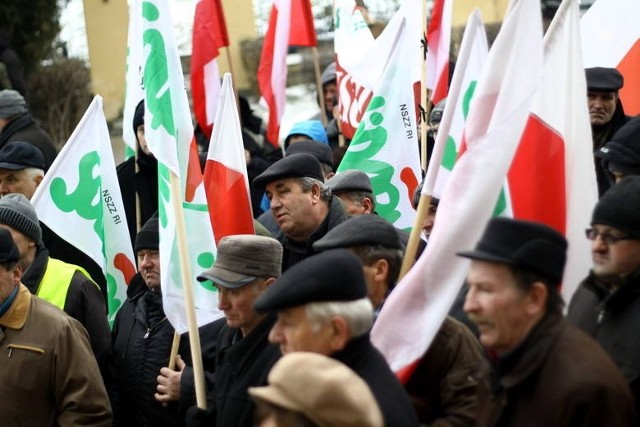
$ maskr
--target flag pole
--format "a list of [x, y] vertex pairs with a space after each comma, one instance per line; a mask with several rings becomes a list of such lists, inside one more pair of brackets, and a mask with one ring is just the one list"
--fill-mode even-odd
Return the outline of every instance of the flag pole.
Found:
[[[232, 77], [231, 82], [232, 86], [235, 98], [236, 98], [236, 106], [238, 111], [238, 115], [240, 120], [241, 126], [242, 124], [242, 117], [240, 109], [240, 106], [239, 95], [236, 89], [234, 80]], [[227, 61], [229, 69], [231, 76], [234, 76], [233, 68], [232, 63], [232, 59], [230, 50], [229, 45], [225, 47]]]
[[[180, 336], [178, 333], [174, 332], [168, 365], [168, 369], [173, 370], [175, 369], [176, 361], [178, 354], [180, 340]], [[168, 402], [163, 402], [161, 405], [165, 407], [168, 406]]]
[[398, 282], [402, 279], [414, 265], [423, 222], [426, 217], [430, 203], [431, 197], [425, 194], [421, 194], [417, 209], [417, 214], [410, 235], [405, 252], [399, 275]]
[[191, 349], [196, 397], [197, 406], [201, 409], [206, 409], [206, 398], [200, 340], [196, 318], [192, 284], [192, 278], [190, 265], [188, 257], [188, 249], [186, 239], [186, 227], [182, 203], [177, 196], [181, 194], [180, 185], [180, 180], [174, 172], [170, 170], [170, 187], [172, 196], [172, 202], [173, 208], [176, 213], [176, 235], [178, 247], [178, 251], [183, 287], [189, 334], [189, 340]]
[[316, 46], [311, 46], [314, 66], [314, 70], [316, 83], [316, 91], [318, 95], [320, 106], [322, 124], [326, 127], [328, 122], [328, 118], [326, 113], [324, 95], [321, 78], [318, 50]]
[[421, 168], [424, 173], [426, 173], [428, 160], [427, 157], [427, 134], [429, 114], [429, 109], [426, 82], [426, 55], [428, 47], [427, 44], [427, 35], [426, 31], [427, 25], [427, 20], [426, 1], [422, 1], [421, 14], [421, 28], [423, 32], [424, 38], [423, 48], [420, 53], [423, 57], [421, 63], [421, 82], [420, 86], [421, 90], [420, 104], [421, 108], [420, 109], [423, 113], [420, 131], [421, 140]]

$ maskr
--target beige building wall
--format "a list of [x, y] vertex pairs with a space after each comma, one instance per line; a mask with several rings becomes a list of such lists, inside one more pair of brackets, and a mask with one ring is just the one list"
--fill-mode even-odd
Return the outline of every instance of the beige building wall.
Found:
[[87, 36], [92, 84], [94, 92], [101, 95], [104, 101], [104, 110], [107, 121], [119, 116], [122, 110], [125, 86], [126, 48], [127, 44], [128, 10], [127, 0], [83, 0], [84, 12]]
[[221, 75], [225, 72], [233, 72], [234, 85], [238, 89], [247, 89], [250, 85], [250, 81], [242, 63], [242, 54], [240, 41], [244, 39], [252, 39], [256, 37], [256, 32], [253, 5], [251, 1], [226, 0], [222, 0], [222, 5], [224, 12], [230, 44], [230, 51], [232, 70], [229, 66], [227, 48], [223, 49], [218, 59], [218, 64]]
[[455, 0], [453, 4], [453, 26], [465, 25], [469, 15], [476, 7], [480, 9], [484, 23], [486, 24], [490, 23], [501, 22], [505, 14], [509, 1], [510, 0]]

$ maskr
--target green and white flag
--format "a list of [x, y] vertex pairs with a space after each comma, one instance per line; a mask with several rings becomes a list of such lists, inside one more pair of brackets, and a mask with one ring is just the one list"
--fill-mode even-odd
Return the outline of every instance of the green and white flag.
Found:
[[[201, 174], [199, 167], [189, 169], [189, 151], [193, 135], [193, 129], [182, 69], [173, 31], [168, 2], [164, 0], [149, 0], [142, 3], [142, 34], [144, 58], [143, 71], [145, 91], [145, 133], [150, 149], [158, 161], [158, 170], [161, 282], [165, 313], [178, 333], [182, 333], [188, 330], [183, 286], [192, 286], [198, 326], [222, 317], [217, 307], [217, 292], [210, 282], [201, 283], [196, 280], [197, 276], [213, 265], [216, 251]], [[179, 237], [186, 239], [191, 277], [190, 283], [183, 283], [178, 244]], [[180, 184], [178, 194], [171, 190], [170, 179], [171, 172], [178, 177]], [[186, 236], [178, 236], [178, 220], [183, 220], [186, 225]]]
[[80, 122], [46, 174], [31, 200], [40, 220], [62, 238], [92, 258], [103, 270], [108, 286], [108, 312], [110, 324], [126, 297], [126, 286], [136, 271], [135, 260], [129, 237], [125, 213], [118, 182], [109, 134], [100, 96], [95, 96]]
[[421, 176], [419, 161], [419, 146], [416, 125], [416, 112], [411, 74], [408, 65], [412, 63], [412, 51], [407, 39], [407, 27], [404, 18], [385, 31], [396, 31], [388, 35], [394, 35], [391, 53], [379, 83], [337, 172], [356, 169], [366, 172], [371, 179], [373, 189], [376, 199], [376, 212], [398, 228], [407, 229], [413, 226], [415, 212], [411, 205], [411, 198]]
[[125, 80], [125, 95], [123, 115], [123, 140], [125, 144], [125, 159], [135, 156], [137, 146], [137, 140], [132, 124], [136, 107], [143, 98], [144, 94], [142, 83], [142, 62], [143, 58], [141, 33], [142, 19], [142, 0], [131, 0], [129, 3], [129, 22], [127, 46], [126, 71]]

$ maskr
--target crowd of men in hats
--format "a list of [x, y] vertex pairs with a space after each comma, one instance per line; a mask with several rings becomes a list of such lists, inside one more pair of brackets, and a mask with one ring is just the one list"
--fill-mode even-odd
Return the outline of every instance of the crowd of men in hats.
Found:
[[[132, 125], [138, 142], [138, 155], [120, 164], [117, 170], [138, 270], [128, 285], [127, 296], [110, 330], [105, 311], [106, 280], [97, 265], [41, 223], [30, 201], [56, 155], [54, 146], [29, 115], [23, 97], [13, 90], [0, 91], [0, 416], [3, 425], [234, 426], [637, 426], [640, 409], [640, 340], [636, 339], [640, 304], [640, 118], [627, 118], [618, 95], [624, 79], [614, 68], [586, 69], [595, 168], [600, 196], [583, 243], [591, 246], [592, 268], [566, 306], [559, 292], [567, 254], [567, 239], [546, 225], [501, 217], [490, 220], [476, 246], [456, 254], [471, 260], [466, 280], [456, 302], [406, 382], [401, 383], [370, 339], [370, 330], [397, 286], [408, 235], [377, 215], [375, 193], [368, 175], [357, 170], [335, 174], [339, 161], [332, 131], [315, 118], [296, 124], [286, 138], [284, 157], [246, 149], [254, 202], [263, 198], [262, 209], [254, 209], [257, 235], [231, 235], [219, 240], [215, 264], [196, 278], [216, 288], [222, 318], [199, 328], [207, 408], [196, 405], [195, 378], [188, 332], [180, 337], [175, 364], [169, 361], [175, 332], [162, 306], [156, 162], [145, 141], [144, 102], [137, 106]], [[335, 68], [328, 67], [323, 76], [323, 95], [330, 118], [335, 96]], [[420, 256], [434, 227], [439, 200], [433, 198], [422, 227]], [[434, 133], [445, 103], [441, 103], [432, 114]]]

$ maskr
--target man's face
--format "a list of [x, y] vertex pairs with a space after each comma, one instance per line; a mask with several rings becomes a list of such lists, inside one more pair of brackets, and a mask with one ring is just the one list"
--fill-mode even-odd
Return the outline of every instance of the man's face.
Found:
[[154, 291], [160, 291], [160, 257], [159, 250], [149, 249], [142, 249], [137, 252], [138, 262], [138, 269], [148, 288]]
[[535, 323], [532, 319], [530, 313], [530, 302], [529, 294], [519, 289], [509, 267], [503, 264], [473, 260], [467, 278], [469, 287], [464, 306], [465, 311], [473, 322], [477, 324], [480, 334], [480, 340], [484, 347], [500, 354], [512, 350], [523, 341]]
[[335, 102], [337, 97], [337, 86], [335, 82], [328, 82], [323, 87], [325, 104], [325, 108], [328, 112], [332, 110], [336, 104]]
[[309, 192], [304, 192], [302, 187], [298, 181], [294, 178], [286, 178], [274, 181], [266, 185], [266, 194], [269, 200], [273, 215], [280, 228], [286, 236], [296, 241], [305, 241], [308, 237], [320, 224], [317, 220], [317, 214], [315, 211], [319, 203], [321, 203], [319, 190], [315, 185]]
[[[4, 224], [0, 224], [0, 228], [4, 228], [10, 232], [15, 243], [18, 249], [21, 259], [24, 259], [32, 248], [35, 248], [36, 243], [24, 234], [21, 232], [11, 227]], [[29, 266], [24, 266], [25, 268]]]
[[348, 215], [353, 216], [363, 215], [370, 214], [372, 206], [371, 202], [365, 199], [365, 203], [361, 203], [354, 199], [347, 193], [340, 194], [335, 194], [342, 202], [345, 211]]
[[0, 265], [0, 305], [8, 298], [15, 288], [19, 285], [22, 271], [18, 263], [14, 267], [8, 268], [4, 265]]
[[218, 293], [218, 308], [223, 311], [226, 318], [227, 325], [232, 328], [236, 328], [241, 329], [244, 337], [260, 322], [263, 317], [254, 311], [253, 304], [261, 292], [264, 279], [256, 279], [255, 281], [238, 288], [227, 288], [217, 285]]
[[626, 233], [612, 227], [596, 224], [592, 228], [597, 231], [599, 235], [592, 242], [592, 250], [593, 272], [596, 277], [605, 278], [617, 278], [626, 276], [631, 273], [640, 268], [640, 239], [633, 239], [621, 240], [617, 242], [609, 244], [605, 243], [601, 236], [603, 234], [610, 234], [617, 237], [625, 237]]
[[615, 111], [616, 104], [618, 97], [617, 92], [588, 92], [588, 105], [591, 125], [595, 125], [597, 126], [606, 124], [611, 120]]
[[42, 176], [34, 176], [28, 173], [26, 169], [16, 170], [0, 169], [0, 197], [10, 193], [18, 193], [23, 194], [26, 198], [30, 200], [35, 192], [42, 179]]
[[143, 123], [136, 128], [136, 134], [140, 148], [144, 153], [148, 155], [153, 156], [148, 146], [145, 135], [145, 127]]
[[318, 329], [314, 328], [313, 324], [308, 318], [306, 312], [306, 305], [300, 306], [279, 311], [277, 315], [277, 320], [269, 335], [269, 342], [280, 345], [280, 349], [283, 354], [298, 351], [304, 351], [322, 354], [327, 356], [331, 354], [335, 351], [332, 347], [330, 342], [331, 338], [331, 323], [324, 324]]
[[438, 206], [434, 204], [430, 204], [421, 227], [425, 237], [428, 239], [433, 229]]

